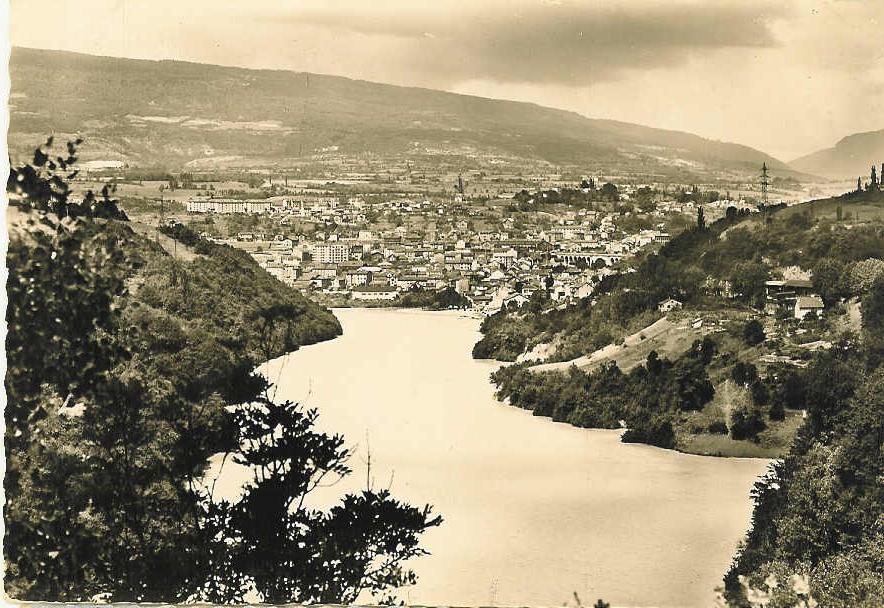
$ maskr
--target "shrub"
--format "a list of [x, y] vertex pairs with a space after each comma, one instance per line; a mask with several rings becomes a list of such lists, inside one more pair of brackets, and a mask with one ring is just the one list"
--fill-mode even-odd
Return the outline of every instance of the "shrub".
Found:
[[726, 422], [722, 420], [717, 420], [710, 423], [707, 428], [707, 432], [714, 434], [721, 434], [723, 435], [728, 433], [728, 428]]
[[741, 403], [731, 409], [730, 433], [732, 438], [736, 440], [748, 439], [755, 440], [758, 434], [766, 428], [762, 410], [753, 404], [745, 403]]
[[785, 416], [785, 409], [781, 402], [774, 402], [769, 409], [769, 417], [771, 420], [780, 421], [784, 420]]
[[670, 420], [660, 416], [654, 416], [650, 418], [641, 418], [631, 427], [625, 431], [620, 440], [625, 443], [645, 443], [659, 447], [666, 448], [671, 448], [675, 446], [675, 435], [673, 426]]
[[765, 335], [762, 324], [758, 320], [752, 319], [745, 324], [743, 331], [743, 337], [746, 344], [750, 346], [754, 346], [762, 343], [765, 339]]

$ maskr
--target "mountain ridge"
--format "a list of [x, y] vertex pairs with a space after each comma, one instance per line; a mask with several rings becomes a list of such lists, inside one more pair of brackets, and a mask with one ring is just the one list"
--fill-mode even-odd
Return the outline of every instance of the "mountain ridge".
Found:
[[854, 179], [858, 176], [867, 177], [873, 164], [877, 165], [884, 162], [884, 129], [854, 133], [843, 137], [833, 146], [797, 158], [789, 162], [790, 166], [800, 171], [828, 177], [836, 177]]
[[11, 54], [10, 147], [15, 152], [33, 147], [35, 134], [81, 132], [94, 147], [83, 151], [96, 157], [116, 157], [134, 164], [183, 165], [192, 161], [230, 157], [234, 163], [251, 161], [284, 164], [332, 149], [343, 154], [459, 156], [476, 160], [488, 156], [611, 172], [682, 174], [724, 172], [752, 174], [762, 162], [783, 173], [793, 173], [785, 163], [749, 146], [703, 138], [689, 133], [600, 118], [590, 118], [576, 112], [526, 102], [495, 99], [412, 86], [391, 85], [344, 77], [276, 69], [253, 69], [174, 60], [143, 60], [14, 47]]

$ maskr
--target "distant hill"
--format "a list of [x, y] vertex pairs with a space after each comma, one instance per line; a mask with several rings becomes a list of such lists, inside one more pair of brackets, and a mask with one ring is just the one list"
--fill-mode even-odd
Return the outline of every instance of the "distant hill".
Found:
[[748, 146], [709, 140], [694, 135], [609, 120], [590, 119], [575, 113], [526, 103], [488, 99], [433, 90], [380, 84], [339, 77], [274, 70], [256, 70], [172, 61], [150, 61], [92, 56], [67, 52], [14, 48], [11, 55], [10, 146], [13, 153], [26, 151], [48, 133], [82, 133], [89, 142], [82, 150], [87, 159], [115, 159], [138, 165], [213, 165], [284, 164], [322, 152], [357, 156], [368, 152], [382, 157], [437, 156], [481, 166], [482, 162], [520, 160], [581, 167], [591, 171], [689, 176], [707, 176], [720, 172], [754, 175], [763, 161], [777, 173], [792, 173], [784, 163]]
[[799, 171], [816, 175], [835, 178], [849, 178], [854, 179], [860, 176], [867, 178], [873, 164], [879, 167], [884, 160], [884, 129], [879, 130], [853, 134], [840, 139], [832, 148], [824, 149], [791, 161], [790, 166]]

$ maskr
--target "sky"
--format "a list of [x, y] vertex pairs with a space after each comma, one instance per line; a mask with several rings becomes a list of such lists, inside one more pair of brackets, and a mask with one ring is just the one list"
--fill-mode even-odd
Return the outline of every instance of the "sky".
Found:
[[622, 1], [512, 0], [370, 0], [11, 0], [10, 37], [14, 46], [69, 50], [101, 55], [151, 59], [175, 59], [256, 68], [291, 69], [536, 103], [575, 111], [592, 118], [606, 118], [695, 133], [709, 138], [751, 145], [786, 161], [831, 145], [847, 134], [884, 128], [884, 0], [626, 0]]

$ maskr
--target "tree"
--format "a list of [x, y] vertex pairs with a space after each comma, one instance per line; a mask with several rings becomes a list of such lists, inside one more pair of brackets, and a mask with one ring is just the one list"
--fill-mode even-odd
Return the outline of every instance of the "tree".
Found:
[[762, 324], [757, 319], [751, 319], [744, 325], [743, 334], [743, 338], [745, 343], [750, 346], [754, 346], [763, 342], [766, 337]]
[[756, 439], [758, 434], [765, 429], [764, 415], [763, 410], [753, 404], [751, 400], [746, 396], [744, 391], [741, 398], [735, 403], [731, 403], [729, 427], [731, 437], [736, 440]]
[[766, 265], [760, 262], [751, 261], [737, 262], [731, 272], [731, 281], [733, 289], [740, 299], [753, 305], [758, 308], [763, 306], [765, 291], [765, 285], [768, 275], [768, 269]]
[[878, 277], [884, 275], [884, 260], [873, 258], [869, 258], [855, 263], [850, 270], [849, 285], [850, 292], [854, 294], [862, 294], [868, 291]]
[[426, 553], [418, 544], [419, 536], [429, 528], [440, 525], [441, 518], [433, 515], [430, 506], [418, 509], [392, 499], [388, 491], [374, 491], [370, 486], [358, 494], [348, 494], [327, 513], [306, 506], [305, 498], [324, 482], [345, 476], [351, 472], [346, 463], [350, 454], [341, 436], [332, 436], [313, 430], [317, 411], [305, 410], [291, 402], [275, 403], [265, 395], [253, 404], [239, 408], [235, 414], [240, 446], [233, 460], [255, 471], [240, 502], [224, 506], [229, 527], [218, 542], [231, 551], [224, 559], [236, 572], [233, 583], [243, 590], [252, 581], [266, 603], [354, 603], [363, 590], [379, 595], [417, 580], [413, 572], [402, 567], [404, 561]]
[[879, 275], [863, 298], [862, 303], [862, 324], [864, 341], [873, 359], [877, 363], [884, 359], [884, 275]]
[[118, 209], [116, 202], [110, 198], [112, 187], [106, 184], [102, 187], [100, 199], [92, 190], [88, 190], [80, 203], [69, 202], [71, 191], [69, 183], [79, 172], [73, 168], [78, 159], [77, 148], [84, 141], [78, 138], [67, 143], [66, 156], [51, 156], [54, 138], [50, 136], [44, 144], [35, 149], [31, 162], [18, 166], [11, 166], [7, 182], [7, 192], [10, 197], [10, 204], [53, 214], [60, 218], [83, 216], [126, 220], [125, 214]]
[[658, 354], [656, 350], [652, 350], [648, 355], [646, 361], [646, 368], [649, 373], [655, 376], [659, 375], [663, 368], [663, 364], [659, 358]]
[[622, 434], [621, 441], [625, 443], [641, 443], [669, 449], [675, 447], [676, 441], [674, 429], [671, 421], [665, 416], [658, 415], [650, 417], [645, 417], [637, 418], [629, 428]]
[[782, 370], [772, 379], [771, 398], [771, 419], [783, 419], [785, 412], [785, 408], [794, 409], [799, 409], [803, 407], [805, 398], [804, 383], [798, 373], [793, 370]]
[[750, 389], [753, 402], [755, 405], [760, 406], [768, 405], [770, 401], [770, 394], [766, 385], [762, 380], [758, 379], [750, 385]]
[[706, 226], [703, 207], [699, 206], [697, 209], [697, 228], [700, 230], [705, 230]]
[[736, 384], [740, 386], [748, 386], [754, 383], [758, 380], [758, 374], [757, 369], [754, 364], [738, 361], [731, 370], [731, 377]]
[[[118, 220], [92, 221], [105, 216], [102, 206], [88, 204], [80, 209], [67, 201], [68, 185], [56, 182], [43, 152], [37, 167], [17, 167], [9, 187], [27, 213], [10, 230], [8, 299], [5, 515], [6, 590], [16, 598], [84, 602], [96, 596], [107, 600], [181, 602], [200, 598], [241, 603], [246, 586], [259, 586], [266, 598], [349, 603], [364, 589], [380, 596], [415, 579], [401, 562], [424, 553], [417, 543], [422, 531], [442, 522], [429, 508], [414, 508], [374, 489], [346, 497], [328, 512], [303, 508], [303, 499], [322, 477], [347, 472], [341, 438], [313, 432], [314, 413], [267, 399], [267, 381], [253, 373], [259, 354], [272, 354], [300, 342], [328, 337], [314, 306], [269, 277], [245, 253], [219, 246], [206, 247], [203, 257], [183, 266]], [[255, 468], [256, 476], [239, 502], [214, 502], [201, 484], [209, 455], [225, 450]], [[294, 335], [288, 325], [293, 315], [301, 320]], [[140, 288], [132, 294], [125, 289], [134, 277]], [[274, 348], [260, 348], [259, 341], [273, 342]]]
[[714, 339], [709, 336], [704, 336], [702, 340], [695, 340], [693, 343], [690, 351], [693, 356], [697, 357], [702, 361], [703, 365], [709, 365], [717, 353], [718, 346]]
[[604, 200], [612, 202], [617, 202], [620, 198], [618, 189], [616, 185], [607, 181], [606, 183], [601, 186], [600, 193]]
[[844, 263], [831, 258], [821, 258], [813, 268], [813, 286], [828, 306], [849, 295], [850, 269]]

